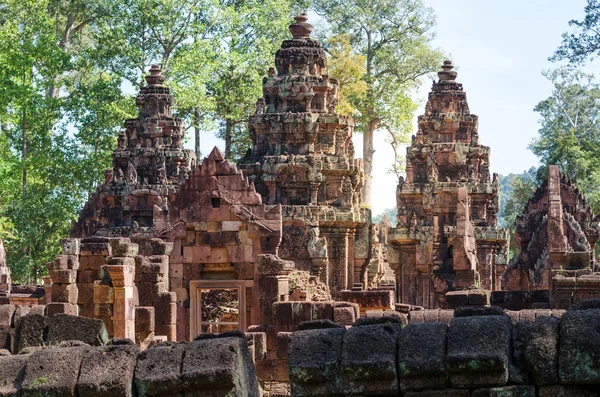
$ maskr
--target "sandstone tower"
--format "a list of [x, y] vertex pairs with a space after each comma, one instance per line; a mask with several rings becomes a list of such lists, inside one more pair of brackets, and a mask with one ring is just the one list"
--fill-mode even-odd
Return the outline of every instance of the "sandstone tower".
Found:
[[299, 270], [309, 271], [328, 285], [333, 295], [363, 281], [364, 269], [369, 257], [367, 220], [371, 219], [367, 209], [362, 208], [360, 191], [363, 181], [362, 160], [354, 158], [354, 148], [351, 140], [354, 126], [353, 118], [335, 113], [339, 95], [339, 82], [326, 74], [326, 55], [319, 42], [309, 37], [313, 27], [306, 22], [306, 15], [299, 15], [290, 27], [293, 39], [284, 41], [277, 52], [275, 61], [276, 69], [271, 68], [263, 82], [263, 97], [257, 101], [256, 112], [249, 122], [252, 146], [238, 166], [255, 185], [265, 204], [281, 204], [283, 208], [283, 238], [278, 255], [284, 259], [292, 259]]
[[72, 226], [72, 237], [85, 237], [94, 235], [111, 236], [127, 236], [160, 237], [165, 231], [154, 227], [155, 212], [168, 211], [168, 202], [188, 177], [196, 162], [195, 156], [191, 150], [183, 149], [182, 144], [185, 130], [183, 120], [173, 117], [172, 108], [174, 101], [169, 88], [162, 85], [165, 79], [157, 65], [152, 65], [150, 72], [146, 77], [147, 87], [142, 87], [135, 103], [139, 108], [139, 114], [137, 118], [125, 120], [125, 131], [118, 136], [118, 147], [113, 153], [113, 167], [105, 170], [105, 180], [91, 196], [81, 212], [78, 222]]
[[478, 116], [471, 114], [462, 85], [456, 82], [457, 73], [450, 61], [445, 61], [429, 95], [424, 115], [418, 117], [418, 131], [407, 151], [406, 179], [401, 178], [397, 189], [398, 227], [389, 230], [388, 241], [397, 251], [390, 254], [390, 264], [395, 271], [398, 282], [398, 301], [432, 308], [444, 303], [445, 294], [448, 290], [479, 288], [490, 290], [500, 289], [501, 274], [506, 266], [507, 230], [497, 228], [498, 190], [497, 173], [490, 177], [489, 166], [490, 148], [479, 144]]

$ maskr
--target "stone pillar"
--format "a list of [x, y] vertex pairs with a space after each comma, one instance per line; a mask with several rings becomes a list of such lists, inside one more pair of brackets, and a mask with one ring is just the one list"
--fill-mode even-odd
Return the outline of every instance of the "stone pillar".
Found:
[[106, 259], [107, 264], [102, 267], [103, 272], [107, 272], [110, 276], [111, 281], [114, 292], [114, 298], [112, 318], [113, 326], [113, 336], [119, 338], [128, 338], [135, 341], [135, 307], [134, 294], [135, 262], [134, 258], [138, 252], [138, 245], [131, 243], [129, 239], [119, 238], [112, 239], [110, 243], [113, 255]]
[[0, 296], [10, 296], [11, 284], [10, 269], [6, 263], [6, 257], [4, 248], [2, 240], [0, 238]]
[[349, 266], [353, 266], [353, 261], [349, 264], [348, 245], [348, 229], [342, 228], [334, 228], [330, 229], [323, 229], [323, 233], [327, 239], [329, 263], [328, 274], [328, 285], [331, 291], [331, 295], [335, 298], [340, 291], [345, 290], [352, 287], [352, 280], [349, 280]]
[[273, 303], [281, 301], [286, 301], [289, 293], [289, 274], [294, 270], [295, 266], [292, 261], [283, 260], [276, 256], [271, 254], [257, 255], [258, 265], [258, 272], [259, 310], [259, 325], [273, 325]]
[[[560, 175], [558, 165], [549, 165], [548, 170], [548, 221], [547, 225], [548, 229], [548, 251], [550, 259], [550, 267], [555, 269], [563, 267], [566, 267], [567, 238], [563, 229], [563, 213], [560, 192]], [[549, 279], [547, 283], [551, 284]]]
[[47, 304], [46, 309], [46, 314], [50, 316], [61, 313], [75, 315], [79, 313], [77, 304], [78, 300], [78, 288], [76, 284], [77, 276], [77, 272], [80, 267], [79, 255], [80, 253], [79, 239], [61, 239], [62, 255], [57, 256], [56, 260], [48, 264], [48, 269], [52, 280], [51, 295], [51, 303]]
[[468, 194], [465, 187], [458, 188], [458, 194], [456, 220], [456, 235], [454, 238], [454, 257], [453, 264], [456, 277], [455, 286], [459, 288], [467, 288], [476, 286], [478, 279], [478, 270], [477, 248], [473, 226], [470, 220], [470, 206]]

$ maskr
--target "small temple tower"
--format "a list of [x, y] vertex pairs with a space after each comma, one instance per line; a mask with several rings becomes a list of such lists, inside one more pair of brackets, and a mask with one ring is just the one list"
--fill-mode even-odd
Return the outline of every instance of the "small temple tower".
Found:
[[72, 237], [85, 237], [94, 235], [109, 236], [132, 236], [159, 237], [165, 232], [154, 227], [154, 214], [168, 211], [168, 200], [174, 195], [189, 176], [196, 163], [195, 155], [191, 150], [183, 149], [184, 125], [183, 120], [172, 116], [172, 108], [174, 101], [169, 88], [162, 85], [165, 79], [158, 65], [152, 65], [149, 75], [145, 77], [148, 86], [142, 87], [135, 103], [139, 108], [139, 114], [137, 118], [125, 120], [125, 131], [118, 135], [118, 148], [113, 152], [113, 167], [106, 170], [104, 181], [91, 196], [81, 212], [78, 222], [73, 225], [71, 233]]
[[329, 286], [334, 297], [340, 291], [363, 283], [365, 268], [369, 260], [369, 230], [367, 223], [370, 218], [368, 210], [362, 207], [360, 191], [363, 183], [362, 160], [354, 158], [352, 139], [354, 125], [353, 118], [335, 113], [339, 95], [339, 82], [326, 74], [326, 57], [319, 41], [310, 38], [312, 27], [308, 22], [305, 14], [295, 17], [296, 23], [289, 26], [293, 39], [284, 41], [276, 54], [275, 68], [271, 68], [263, 81], [263, 97], [258, 99], [255, 113], [248, 122], [253, 145], [238, 166], [254, 185], [266, 204], [281, 204], [283, 212], [283, 238], [279, 251], [280, 258], [294, 260], [297, 269], [310, 272]]
[[490, 178], [489, 165], [490, 148], [479, 144], [478, 116], [471, 114], [462, 85], [456, 82], [457, 74], [450, 61], [445, 61], [429, 95], [424, 115], [418, 117], [418, 131], [407, 151], [406, 179], [401, 178], [397, 190], [398, 226], [389, 230], [388, 239], [390, 246], [389, 261], [396, 274], [399, 302], [433, 308], [445, 304], [445, 295], [447, 291], [479, 288], [489, 290], [499, 289], [502, 273], [506, 265], [508, 231], [497, 228], [497, 219], [499, 186], [496, 173]]

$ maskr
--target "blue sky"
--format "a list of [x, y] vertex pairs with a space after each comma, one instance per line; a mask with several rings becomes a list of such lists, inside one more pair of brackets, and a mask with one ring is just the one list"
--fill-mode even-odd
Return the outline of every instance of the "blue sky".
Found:
[[[538, 116], [533, 110], [534, 106], [550, 94], [552, 86], [540, 73], [544, 70], [559, 66], [546, 60], [561, 43], [561, 34], [571, 29], [568, 25], [569, 20], [583, 18], [586, 0], [506, 0], [502, 1], [482, 0], [424, 0], [426, 4], [434, 10], [437, 20], [435, 45], [448, 54], [458, 68], [458, 81], [464, 84], [471, 112], [479, 116], [480, 143], [491, 147], [491, 172], [502, 174], [517, 173], [537, 165], [537, 158], [526, 148], [536, 135], [539, 127]], [[372, 207], [374, 215], [395, 206], [396, 177], [386, 172], [393, 160], [393, 153], [384, 140], [384, 132], [375, 137], [374, 190]], [[214, 145], [223, 146], [223, 142], [206, 134], [202, 137], [201, 148], [203, 154], [208, 154]], [[423, 86], [414, 96], [423, 103], [416, 114], [421, 114], [431, 84], [431, 78], [425, 78]], [[357, 157], [362, 151], [362, 135], [356, 135], [355, 142]], [[587, 68], [587, 72], [598, 72], [599, 60]], [[187, 144], [192, 148], [193, 140]]]

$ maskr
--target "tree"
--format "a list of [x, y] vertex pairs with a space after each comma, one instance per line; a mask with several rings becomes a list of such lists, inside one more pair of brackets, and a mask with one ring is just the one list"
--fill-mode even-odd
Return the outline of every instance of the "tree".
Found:
[[554, 61], [558, 61], [566, 59], [573, 64], [578, 64], [583, 63], [586, 59], [594, 57], [596, 55], [600, 55], [600, 36], [599, 32], [600, 24], [600, 2], [597, 0], [589, 0], [585, 8], [585, 16], [582, 21], [574, 20], [569, 21], [569, 25], [576, 27], [576, 33], [562, 33], [562, 43], [549, 60]]
[[515, 238], [515, 221], [517, 216], [521, 215], [524, 208], [528, 201], [533, 195], [538, 186], [542, 182], [537, 178], [539, 174], [534, 166], [520, 174], [510, 174], [506, 176], [500, 176], [500, 201], [499, 224], [500, 226], [509, 230], [510, 236], [510, 245], [509, 249], [512, 256], [516, 255], [519, 251]]
[[[315, 0], [314, 5], [316, 12], [327, 20], [334, 34], [347, 34], [354, 51], [365, 57], [365, 71], [363, 79], [368, 88], [365, 94], [351, 99], [352, 106], [357, 110], [357, 131], [363, 132], [363, 157], [365, 177], [363, 192], [363, 202], [370, 204], [372, 191], [373, 147], [374, 134], [376, 130], [382, 129], [388, 132], [390, 142], [398, 147], [401, 142], [405, 142], [412, 128], [412, 120], [416, 105], [410, 97], [411, 90], [420, 84], [419, 79], [425, 75], [438, 69], [443, 57], [441, 52], [431, 47], [433, 37], [434, 15], [431, 9], [425, 7], [422, 0], [401, 0], [397, 1], [377, 0]], [[397, 163], [394, 168], [397, 172], [400, 168]]]
[[597, 214], [600, 210], [600, 194], [597, 190], [600, 180], [600, 122], [600, 86], [594, 82], [594, 76], [583, 73], [571, 67], [565, 67], [543, 73], [551, 81], [554, 87], [550, 96], [536, 105], [534, 110], [540, 114], [540, 123], [539, 136], [530, 144], [530, 148], [540, 159], [542, 166], [547, 166], [553, 164], [559, 165], [561, 172], [567, 175], [587, 197], [592, 208]]

